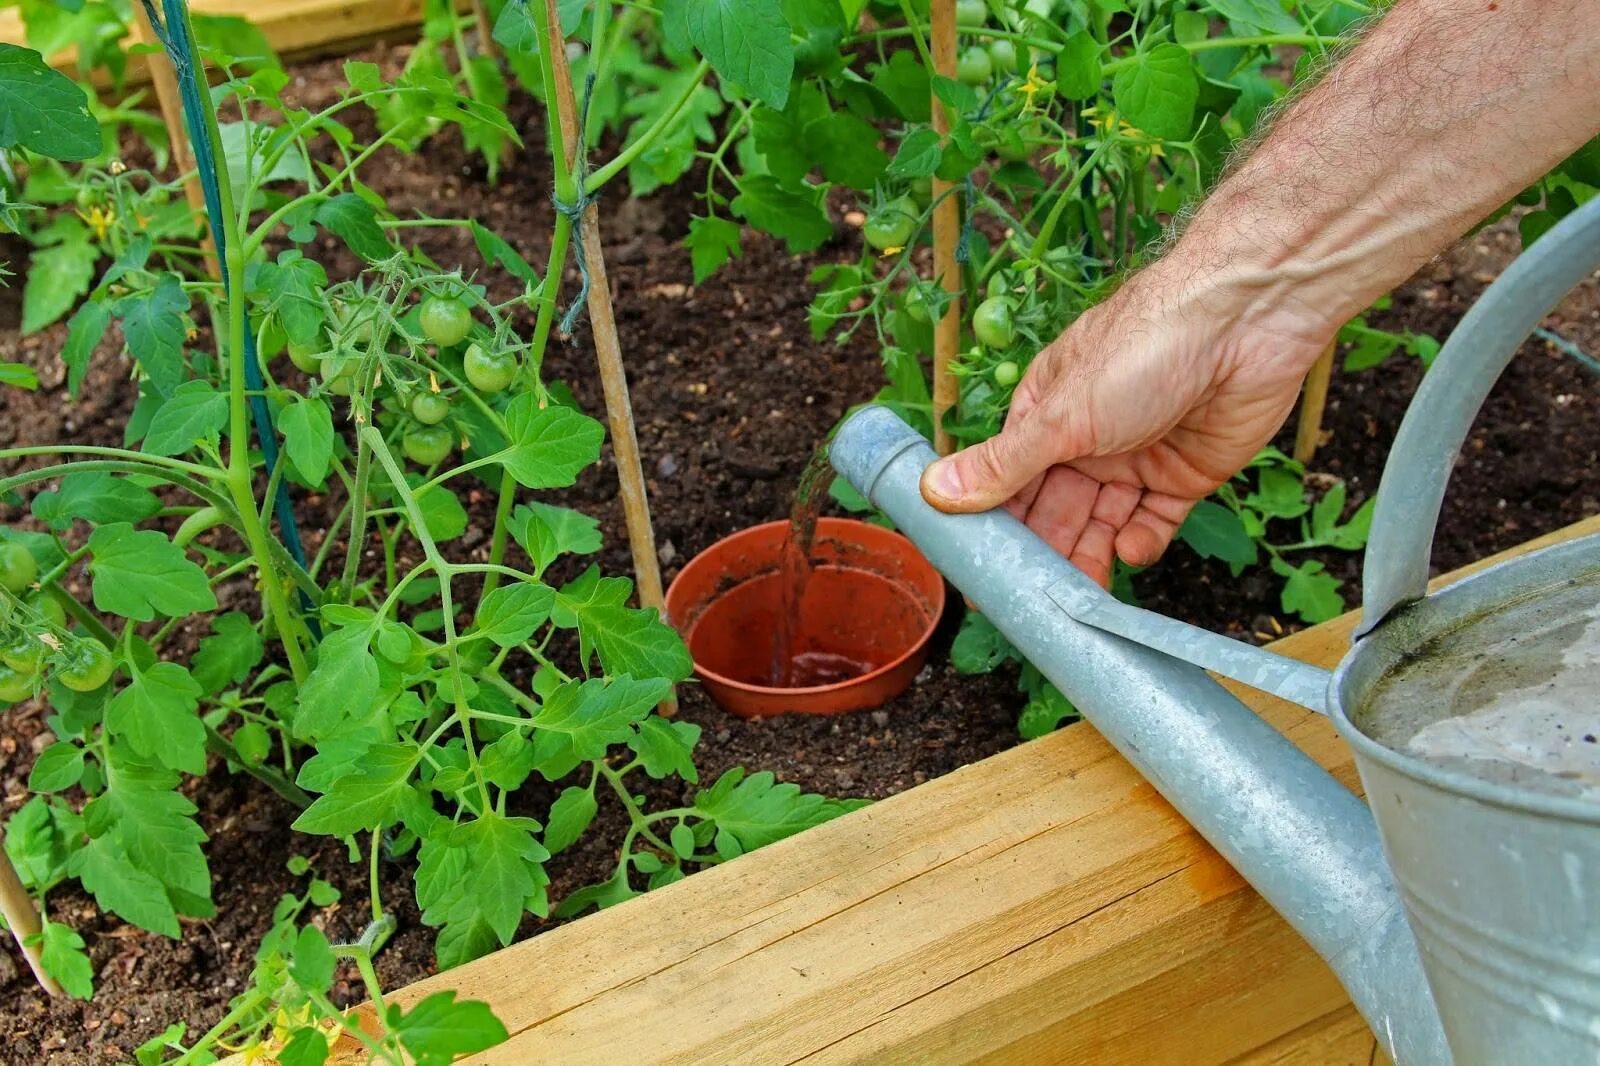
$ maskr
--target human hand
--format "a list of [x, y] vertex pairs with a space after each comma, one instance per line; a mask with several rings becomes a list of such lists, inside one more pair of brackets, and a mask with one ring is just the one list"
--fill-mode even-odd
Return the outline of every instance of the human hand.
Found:
[[1285, 421], [1306, 372], [1338, 328], [1305, 308], [1266, 303], [1262, 291], [1178, 276], [1158, 262], [1080, 318], [1035, 358], [1016, 389], [1002, 433], [930, 466], [921, 480], [925, 499], [946, 512], [977, 512], [1003, 505], [1088, 575], [1107, 586], [1114, 554], [1130, 565], [1149, 565], [1158, 559], [1193, 506], [1249, 462]]

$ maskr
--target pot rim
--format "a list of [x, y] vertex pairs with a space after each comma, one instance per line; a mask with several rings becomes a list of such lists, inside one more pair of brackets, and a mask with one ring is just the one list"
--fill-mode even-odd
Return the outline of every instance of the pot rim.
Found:
[[[912, 657], [924, 652], [941, 621], [947, 601], [945, 580], [909, 539], [897, 531], [856, 519], [824, 516], [818, 518], [817, 535], [822, 536], [825, 528], [832, 529], [828, 539], [838, 539], [854, 530], [868, 529], [902, 542], [911, 558], [921, 562], [934, 577], [932, 600], [925, 598], [917, 588], [909, 588], [914, 598], [929, 609], [927, 624], [904, 653], [864, 674], [831, 684], [800, 687], [778, 687], [739, 681], [705, 667], [694, 660], [694, 672], [703, 679], [731, 689], [756, 695], [788, 698], [816, 695], [862, 685], [900, 668]], [[774, 520], [743, 528], [717, 540], [690, 559], [674, 578], [666, 593], [665, 601], [670, 604], [672, 591], [691, 569], [727, 543], [776, 527], [788, 527], [788, 520]], [[815, 568], [866, 573], [893, 582], [904, 590], [909, 584], [865, 568], [829, 564]], [[754, 575], [706, 600], [702, 609], [746, 582], [762, 575]], [[687, 646], [689, 634], [685, 632], [683, 637]]]

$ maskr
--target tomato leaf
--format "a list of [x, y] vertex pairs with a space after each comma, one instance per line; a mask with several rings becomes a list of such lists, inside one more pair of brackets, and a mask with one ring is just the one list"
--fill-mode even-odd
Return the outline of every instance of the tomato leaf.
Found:
[[355, 192], [345, 192], [328, 200], [317, 208], [313, 216], [316, 221], [337, 235], [359, 256], [369, 262], [378, 262], [396, 253], [379, 223], [373, 206]]
[[378, 694], [380, 678], [378, 665], [369, 645], [373, 630], [363, 625], [350, 625], [342, 627], [327, 635], [319, 648], [316, 665], [301, 687], [292, 725], [296, 737], [318, 739], [332, 733], [347, 720], [364, 715]]
[[328, 474], [334, 450], [334, 429], [331, 409], [318, 397], [297, 396], [277, 416], [277, 426], [284, 439], [284, 451], [302, 478], [312, 486], [322, 485]]
[[578, 629], [580, 638], [580, 654], [586, 666], [596, 654], [607, 674], [645, 678], [664, 677], [672, 681], [683, 680], [692, 672], [692, 661], [682, 639], [675, 630], [661, 621], [653, 609], [633, 609], [625, 606], [633, 585], [625, 578], [601, 578], [598, 567], [592, 567], [558, 591], [552, 610], [552, 619], [558, 627]]
[[1131, 57], [1131, 62], [1117, 71], [1113, 79], [1113, 97], [1116, 107], [1127, 121], [1150, 136], [1165, 140], [1180, 140], [1191, 132], [1199, 88], [1190, 54], [1181, 46], [1168, 43]]
[[113, 735], [125, 739], [135, 754], [171, 768], [195, 774], [204, 773], [206, 732], [197, 712], [202, 688], [185, 668], [175, 663], [158, 662], [145, 671], [130, 661], [131, 682], [111, 698], [106, 707], [105, 720], [107, 730]]
[[591, 823], [597, 811], [597, 801], [592, 791], [583, 787], [570, 787], [563, 790], [552, 805], [548, 817], [543, 839], [544, 847], [553, 855], [562, 851], [578, 840]]
[[958, 672], [965, 674], [982, 674], [991, 672], [1002, 662], [1018, 656], [1010, 643], [986, 617], [974, 610], [968, 609], [964, 616], [960, 627], [951, 647], [951, 663]]
[[183, 379], [182, 344], [186, 333], [184, 316], [191, 305], [176, 275], [164, 274], [152, 290], [124, 298], [117, 305], [129, 351], [163, 395], [171, 395]]
[[198, 649], [192, 660], [193, 676], [207, 695], [215, 695], [230, 685], [241, 683], [261, 661], [265, 653], [264, 641], [247, 614], [240, 612], [230, 612], [214, 618], [211, 634], [200, 639]]
[[802, 196], [787, 191], [771, 176], [744, 177], [739, 186], [740, 191], [730, 205], [734, 212], [759, 229], [783, 239], [791, 253], [810, 252], [821, 246], [833, 233], [833, 225], [814, 196]]
[[938, 168], [942, 153], [940, 136], [930, 128], [920, 128], [911, 132], [901, 143], [893, 160], [889, 165], [888, 172], [895, 177], [914, 178], [931, 176]]
[[486, 597], [478, 613], [475, 625], [476, 630], [501, 647], [514, 647], [526, 641], [548, 619], [555, 591], [543, 583], [519, 582], [497, 588]]
[[103, 338], [111, 317], [111, 306], [102, 300], [92, 300], [80, 306], [69, 321], [68, 334], [61, 352], [61, 358], [67, 369], [67, 381], [69, 397], [76, 399], [93, 353]]
[[35, 792], [52, 792], [63, 791], [77, 784], [82, 777], [84, 766], [84, 750], [69, 741], [61, 740], [52, 744], [39, 754], [28, 777], [28, 789]]
[[557, 404], [540, 409], [532, 393], [524, 393], [511, 401], [504, 413], [511, 444], [499, 454], [500, 460], [518, 483], [528, 488], [551, 488], [571, 485], [580, 471], [598, 460], [605, 431], [599, 422], [568, 407]]
[[217, 603], [204, 572], [161, 532], [135, 529], [127, 522], [98, 526], [89, 538], [94, 605], [99, 610], [137, 621], [150, 621], [159, 614], [173, 617], [216, 609]]
[[700, 284], [731, 259], [742, 254], [740, 244], [741, 228], [731, 221], [715, 216], [704, 217], [696, 216], [691, 218], [684, 244], [690, 251], [695, 284]]
[[406, 808], [408, 797], [415, 798], [408, 782], [418, 758], [410, 747], [399, 744], [381, 744], [371, 748], [362, 756], [358, 768], [334, 781], [327, 793], [321, 796], [294, 821], [292, 828], [301, 832], [339, 836], [346, 836], [361, 830], [373, 830], [399, 821]]
[[701, 734], [701, 727], [693, 723], [681, 721], [668, 721], [655, 715], [637, 722], [635, 735], [629, 738], [628, 744], [640, 758], [642, 766], [650, 777], [660, 780], [674, 773], [689, 783], [698, 783], [698, 773], [693, 761], [693, 752]]
[[99, 154], [102, 146], [100, 126], [90, 112], [84, 90], [67, 77], [51, 68], [38, 51], [0, 42], [0, 148], [20, 146], [38, 154], [65, 161], [85, 160]]
[[693, 805], [698, 812], [714, 822], [719, 832], [732, 835], [741, 851], [749, 851], [829, 820], [864, 804], [857, 802], [833, 800], [818, 794], [803, 793], [797, 784], [777, 782], [771, 772], [761, 772], [745, 777], [743, 769], [735, 768], [725, 772], [710, 789], [703, 790], [696, 795]]
[[667, 0], [666, 9], [676, 9], [672, 17], [681, 19], [691, 43], [704, 55], [720, 78], [740, 86], [761, 102], [781, 110], [788, 98], [795, 57], [791, 31], [779, 0]]
[[1203, 500], [1197, 503], [1178, 530], [1177, 536], [1203, 558], [1219, 558], [1228, 563], [1242, 566], [1254, 564], [1257, 559], [1257, 548], [1238, 515], [1227, 507], [1210, 500]]
[[195, 380], [182, 384], [155, 413], [143, 444], [143, 450], [153, 455], [176, 456], [194, 449], [201, 442], [215, 442], [228, 419], [228, 399], [207, 381]]
[[157, 514], [162, 503], [150, 490], [126, 478], [104, 471], [80, 471], [64, 476], [58, 489], [41, 493], [34, 498], [31, 508], [34, 515], [57, 531], [66, 530], [74, 519], [83, 519], [95, 525], [119, 522], [136, 523]]
[[87, 230], [80, 226], [75, 229], [67, 229], [67, 237], [55, 246], [34, 250], [23, 291], [23, 310], [22, 333], [31, 334], [58, 320], [89, 290], [100, 252], [90, 241]]
[[446, 990], [426, 997], [408, 1012], [402, 1013], [398, 1006], [389, 1007], [388, 1025], [417, 1066], [447, 1066], [459, 1056], [475, 1053], [504, 1042], [509, 1037], [506, 1028], [494, 1015], [488, 1004], [478, 1001], [456, 1001], [456, 991]]
[[36, 941], [41, 945], [41, 961], [46, 971], [59, 982], [63, 990], [75, 999], [88, 1000], [93, 996], [93, 965], [86, 952], [84, 939], [71, 927], [52, 921], [46, 921]]
[[602, 541], [598, 521], [575, 510], [536, 502], [519, 505], [513, 510], [509, 526], [513, 537], [530, 557], [535, 575], [541, 574], [556, 559], [564, 554], [591, 554], [601, 549]]

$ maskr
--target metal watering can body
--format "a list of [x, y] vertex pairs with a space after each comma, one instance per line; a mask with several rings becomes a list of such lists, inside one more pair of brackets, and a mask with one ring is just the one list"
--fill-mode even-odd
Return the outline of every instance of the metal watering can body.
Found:
[[[1565, 218], [1505, 272], [1462, 320], [1425, 379], [1399, 431], [1379, 491], [1363, 578], [1364, 618], [1351, 649], [1334, 674], [1119, 602], [1093, 584], [1009, 514], [943, 515], [921, 500], [920, 475], [936, 457], [924, 439], [885, 407], [867, 407], [845, 421], [829, 450], [835, 468], [887, 515], [1327, 960], [1396, 1063], [1600, 1062], [1600, 804], [1512, 788], [1424, 762], [1372, 740], [1351, 721], [1386, 678], [1437, 639], [1474, 620], [1590, 579], [1600, 582], [1600, 535], [1575, 541], [1484, 570], [1432, 595], [1426, 594], [1431, 542], [1451, 468], [1479, 407], [1514, 352], [1562, 296], [1600, 264], [1600, 197]], [[1369, 808], [1213, 680], [1209, 670], [1327, 714], [1354, 750]]]

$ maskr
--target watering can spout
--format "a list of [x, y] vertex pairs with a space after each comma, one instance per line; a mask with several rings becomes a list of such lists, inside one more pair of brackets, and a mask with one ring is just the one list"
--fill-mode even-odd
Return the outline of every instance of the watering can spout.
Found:
[[926, 504], [919, 491], [920, 474], [936, 457], [923, 437], [885, 406], [860, 409], [842, 425], [829, 450], [838, 473], [889, 516], [932, 562], [1328, 961], [1394, 1062], [1449, 1063], [1445, 1038], [1371, 813], [1365, 804], [1211, 678], [1202, 665], [1322, 712], [1329, 678], [1326, 672], [1118, 603], [1009, 514], [944, 515]]

